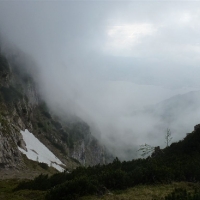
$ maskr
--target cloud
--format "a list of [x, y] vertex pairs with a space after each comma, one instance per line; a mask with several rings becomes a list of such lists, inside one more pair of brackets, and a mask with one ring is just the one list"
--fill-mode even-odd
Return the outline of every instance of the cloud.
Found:
[[[168, 125], [156, 117], [147, 115], [133, 116], [132, 113], [145, 107], [159, 102], [178, 94], [183, 94], [200, 88], [200, 83], [198, 75], [200, 71], [200, 61], [199, 57], [200, 47], [199, 36], [200, 32], [199, 19], [200, 21], [199, 2], [193, 2], [143, 1], [139, 2], [109, 1], [31, 1], [27, 2], [23, 1], [11, 2], [1, 1], [0, 6], [0, 32], [12, 43], [27, 54], [31, 55], [38, 64], [39, 75], [37, 79], [42, 94], [52, 109], [67, 112], [78, 116], [90, 124], [93, 134], [113, 152], [122, 158], [131, 159], [135, 154], [136, 150], [141, 143], [149, 142], [154, 145], [162, 143], [163, 137], [159, 133]], [[187, 120], [183, 118], [183, 121], [176, 121], [173, 126], [183, 123]]]
[[107, 32], [108, 40], [105, 46], [105, 51], [106, 51], [110, 54], [112, 54], [118, 56], [124, 56], [122, 55], [128, 56], [130, 55], [131, 56], [132, 49], [133, 49], [135, 45], [137, 45], [141, 43], [143, 38], [147, 36], [151, 36], [156, 30], [151, 24], [139, 23], [141, 24], [133, 24], [127, 25], [127, 24], [115, 26], [109, 26]]

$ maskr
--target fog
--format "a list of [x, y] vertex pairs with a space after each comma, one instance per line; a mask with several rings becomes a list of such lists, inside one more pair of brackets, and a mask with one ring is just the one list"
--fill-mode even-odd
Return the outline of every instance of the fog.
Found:
[[[33, 1], [0, 1], [0, 32], [11, 44], [30, 56], [37, 64], [38, 75], [33, 74], [38, 83], [40, 92], [52, 110], [58, 113], [62, 112], [77, 116], [89, 124], [93, 135], [114, 154], [123, 159], [130, 159], [137, 156], [139, 145], [146, 143], [157, 146], [165, 146], [164, 136], [168, 127], [172, 131], [173, 141], [181, 140], [187, 132], [192, 132], [194, 124], [199, 123], [198, 94], [193, 96], [196, 100], [195, 106], [189, 102], [180, 108], [174, 107], [170, 115], [173, 121], [161, 117], [167, 110], [162, 105], [159, 112], [160, 116], [144, 111], [151, 106], [154, 110], [159, 103], [176, 95], [185, 94], [191, 91], [197, 91], [200, 87], [200, 81], [199, 77], [200, 71], [200, 12], [199, 8], [200, 2], [157, 1]], [[186, 97], [182, 95], [178, 102]]]

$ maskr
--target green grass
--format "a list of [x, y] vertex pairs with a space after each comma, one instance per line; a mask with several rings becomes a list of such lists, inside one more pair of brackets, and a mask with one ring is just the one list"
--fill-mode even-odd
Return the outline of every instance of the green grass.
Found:
[[45, 192], [41, 191], [22, 190], [18, 191], [13, 191], [15, 187], [19, 184], [19, 180], [14, 179], [12, 180], [0, 180], [0, 199], [3, 200], [44, 200]]
[[179, 182], [179, 183], [166, 184], [150, 185], [140, 185], [126, 190], [110, 192], [108, 190], [107, 193], [104, 195], [88, 196], [80, 198], [80, 200], [100, 200], [98, 199], [107, 200], [143, 200], [162, 199], [167, 195], [172, 192], [175, 188], [183, 188], [188, 190], [186, 191], [194, 192], [195, 187], [199, 187], [199, 184], [183, 182]]
[[[126, 190], [116, 191], [107, 191], [105, 195], [97, 195], [81, 197], [80, 200], [101, 200], [99, 199], [106, 200], [149, 200], [156, 199], [160, 200], [168, 194], [172, 192], [175, 188], [183, 188], [190, 192], [193, 192], [195, 188], [199, 187], [199, 184], [183, 182], [178, 182], [180, 183], [163, 184], [153, 185], [140, 185]], [[0, 180], [0, 200], [45, 200], [45, 196], [46, 192], [45, 191], [29, 190], [24, 190], [14, 191], [15, 187], [23, 180], [11, 179], [9, 180]]]

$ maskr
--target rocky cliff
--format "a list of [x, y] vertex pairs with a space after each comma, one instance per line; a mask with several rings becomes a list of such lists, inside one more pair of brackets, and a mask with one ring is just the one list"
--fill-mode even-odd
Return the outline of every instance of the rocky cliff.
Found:
[[60, 122], [59, 117], [50, 112], [47, 105], [41, 99], [38, 93], [34, 80], [29, 71], [25, 70], [27, 66], [22, 66], [24, 62], [18, 62], [14, 59], [8, 58], [1, 54], [0, 57], [0, 169], [20, 169], [28, 167], [21, 152], [19, 151], [18, 146], [26, 151], [26, 145], [20, 132], [20, 130], [28, 129], [31, 132], [63, 162], [66, 166], [66, 168], [73, 168], [81, 164], [84, 165], [93, 165], [105, 162], [105, 150], [91, 134], [90, 131], [90, 127], [84, 122], [80, 120], [72, 121], [69, 122], [63, 118]]

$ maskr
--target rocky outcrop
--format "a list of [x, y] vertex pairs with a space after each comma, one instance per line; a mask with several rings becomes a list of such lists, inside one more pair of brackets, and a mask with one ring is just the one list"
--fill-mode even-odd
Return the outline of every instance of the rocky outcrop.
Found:
[[0, 131], [0, 168], [14, 168], [18, 169], [22, 167], [23, 165], [23, 161], [21, 157], [21, 153], [18, 150], [17, 145], [18, 141], [21, 141], [22, 139], [21, 134], [13, 128], [8, 126], [2, 126], [2, 128]]
[[24, 140], [22, 139], [20, 139], [17, 143], [18, 147], [19, 147], [24, 150], [27, 151], [26, 144]]
[[70, 155], [72, 157], [79, 161], [82, 165], [86, 166], [90, 165], [105, 164], [105, 151], [104, 147], [100, 146], [94, 137], [89, 142], [82, 140], [79, 141], [74, 144], [74, 148], [71, 150]]
[[26, 167], [22, 155], [18, 149], [20, 147], [26, 151], [26, 145], [21, 135], [20, 130], [28, 129], [60, 159], [68, 168], [77, 166], [77, 161], [83, 165], [94, 165], [99, 163], [103, 164], [105, 161], [105, 150], [91, 134], [89, 126], [84, 122], [80, 121], [72, 122], [68, 122], [65, 120], [59, 121], [59, 119], [50, 113], [46, 105], [39, 96], [32, 77], [28, 74], [20, 71], [12, 59], [11, 65], [3, 55], [0, 55], [0, 131], [0, 169], [9, 169], [13, 168], [18, 169]]
[[11, 75], [10, 70], [9, 64], [7, 60], [4, 56], [0, 54], [0, 85], [6, 87], [8, 87], [10, 78]]

